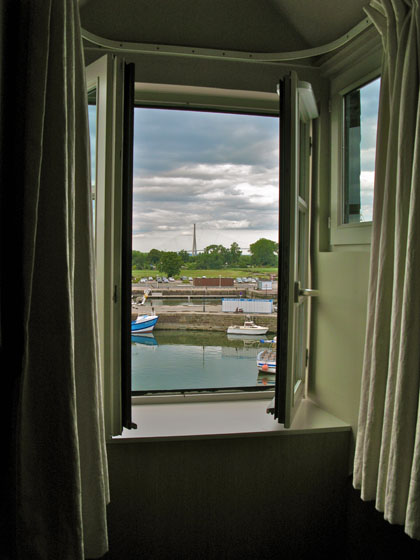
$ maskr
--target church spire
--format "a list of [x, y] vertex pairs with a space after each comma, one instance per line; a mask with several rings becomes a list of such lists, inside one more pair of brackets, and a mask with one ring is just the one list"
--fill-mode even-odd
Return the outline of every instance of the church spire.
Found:
[[196, 237], [196, 224], [194, 224], [193, 235], [193, 241], [192, 252], [192, 256], [196, 256], [197, 254]]

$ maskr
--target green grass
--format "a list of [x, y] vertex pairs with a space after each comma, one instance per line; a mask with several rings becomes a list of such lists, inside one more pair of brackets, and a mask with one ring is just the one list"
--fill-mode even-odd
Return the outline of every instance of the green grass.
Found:
[[[277, 275], [277, 268], [273, 267], [249, 267], [244, 268], [219, 269], [209, 270], [194, 270], [182, 269], [179, 275], [174, 278], [178, 279], [182, 276], [193, 277], [191, 278], [206, 276], [207, 278], [230, 277], [234, 278], [239, 277], [250, 277], [263, 278], [268, 277], [272, 274]], [[157, 275], [162, 276], [166, 275], [156, 270], [151, 269], [149, 270], [132, 270], [132, 276], [137, 279], [151, 276], [155, 279]]]

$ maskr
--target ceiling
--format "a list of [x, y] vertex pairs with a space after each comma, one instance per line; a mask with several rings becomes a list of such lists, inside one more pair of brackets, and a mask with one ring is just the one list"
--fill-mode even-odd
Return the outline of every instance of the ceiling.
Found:
[[368, 4], [370, 0], [79, 0], [82, 27], [95, 34], [108, 39], [132, 42], [195, 47], [264, 53], [302, 50], [326, 44], [342, 36], [364, 18], [363, 6]]

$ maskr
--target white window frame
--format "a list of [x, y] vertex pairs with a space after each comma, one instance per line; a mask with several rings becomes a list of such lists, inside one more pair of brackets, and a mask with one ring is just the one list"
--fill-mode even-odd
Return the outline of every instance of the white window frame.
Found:
[[351, 91], [364, 85], [380, 76], [380, 57], [376, 51], [373, 55], [363, 60], [361, 64], [352, 67], [332, 80], [330, 94], [331, 124], [331, 192], [330, 225], [330, 246], [363, 245], [370, 245], [372, 228], [372, 222], [343, 223], [343, 200], [345, 184], [344, 177], [344, 96]]
[[99, 342], [104, 401], [105, 431], [108, 436], [122, 433], [121, 382], [121, 254], [120, 250], [122, 231], [121, 225], [122, 207], [122, 163], [120, 155], [122, 150], [123, 112], [122, 86], [124, 62], [122, 58], [111, 55], [105, 55], [86, 68], [86, 83], [88, 92], [95, 88], [97, 92], [96, 159], [95, 202], [95, 255]]
[[212, 110], [239, 112], [254, 114], [262, 114], [278, 116], [279, 112], [277, 94], [264, 92], [192, 86], [184, 86], [135, 82], [135, 104], [147, 107], [166, 107], [174, 109], [178, 108]]
[[[92, 87], [98, 88], [96, 160], [97, 171], [95, 201], [96, 217], [95, 222], [96, 236], [95, 240], [101, 364], [103, 369], [106, 431], [108, 435], [117, 435], [122, 432], [121, 409], [121, 293], [121, 229], [122, 167], [121, 163], [123, 111], [122, 102], [123, 60], [115, 56], [107, 55], [91, 65], [87, 71], [88, 92]], [[237, 111], [278, 116], [278, 98], [276, 93], [252, 92], [158, 85], [157, 90], [168, 100], [166, 106], [196, 108], [211, 110]], [[132, 397], [132, 404], [162, 402], [212, 401], [238, 399], [271, 399], [275, 390], [259, 391], [240, 391], [230, 392], [222, 390], [212, 393], [191, 392], [179, 394]], [[159, 100], [152, 91], [154, 86], [150, 84], [142, 88], [135, 85], [135, 103], [144, 106], [162, 106], [162, 96]], [[305, 111], [305, 102], [299, 108]], [[307, 385], [303, 379], [302, 388]], [[297, 402], [294, 397], [292, 407]]]
[[[290, 219], [288, 300], [287, 351], [280, 359], [279, 367], [286, 371], [284, 424], [286, 428], [290, 428], [303, 399], [307, 397], [307, 388], [310, 323], [310, 298], [318, 293], [311, 286], [310, 269], [311, 194], [312, 190], [311, 179], [311, 138], [312, 120], [319, 116], [318, 110], [311, 84], [299, 81], [296, 72], [292, 71], [289, 78], [290, 86], [290, 152], [285, 161], [286, 167], [288, 156], [290, 165], [290, 176], [285, 178], [286, 192], [288, 180], [290, 189], [289, 202], [284, 199]], [[301, 131], [304, 130], [307, 143], [302, 152]], [[304, 231], [299, 230], [299, 217], [303, 217]], [[304, 192], [301, 192], [301, 178], [305, 179]], [[287, 97], [288, 86], [286, 82], [284, 93]], [[303, 311], [303, 323], [301, 315], [299, 311]], [[280, 331], [277, 336], [285, 335]], [[299, 269], [303, 263], [303, 270]], [[278, 391], [278, 398], [282, 398]], [[299, 242], [303, 239], [303, 245]]]

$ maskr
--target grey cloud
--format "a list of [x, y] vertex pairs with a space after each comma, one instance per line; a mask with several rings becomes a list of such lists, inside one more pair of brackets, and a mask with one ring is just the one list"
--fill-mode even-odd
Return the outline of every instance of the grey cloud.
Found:
[[[257, 240], [262, 230], [273, 230], [276, 239], [278, 202], [278, 119], [224, 115], [194, 114], [177, 111], [145, 111], [140, 116], [136, 112], [134, 189], [133, 204], [133, 239], [147, 250], [159, 243], [177, 250], [184, 248], [193, 223], [197, 223], [204, 239], [215, 240], [229, 246], [231, 237], [242, 245]], [[255, 233], [250, 237], [250, 230]]]
[[[154, 109], [135, 109], [135, 173], [152, 173], [158, 170], [167, 170], [178, 167], [180, 163], [221, 163], [227, 161], [238, 164], [246, 164], [271, 166], [270, 154], [273, 150], [273, 142], [277, 137], [278, 119], [274, 118], [186, 111], [173, 111]], [[243, 141], [246, 136], [247, 142], [245, 147]]]

